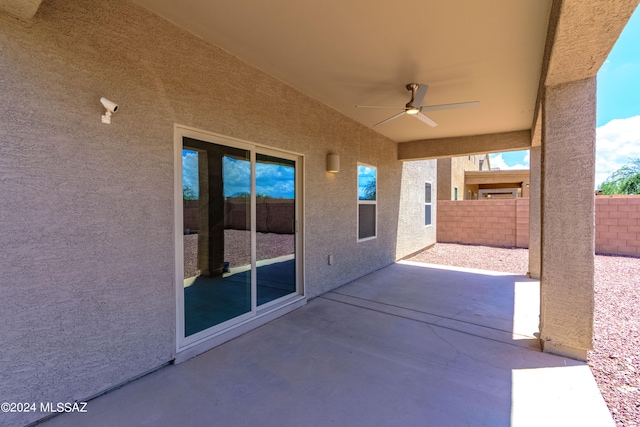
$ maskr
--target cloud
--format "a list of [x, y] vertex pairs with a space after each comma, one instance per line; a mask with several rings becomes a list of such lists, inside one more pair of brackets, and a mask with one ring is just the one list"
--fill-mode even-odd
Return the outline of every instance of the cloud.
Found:
[[509, 170], [510, 169], [529, 169], [529, 152], [524, 156], [523, 163], [519, 163], [512, 165], [508, 165], [505, 161], [503, 157], [503, 153], [499, 153], [490, 155], [490, 163], [491, 169]]
[[[274, 198], [295, 198], [295, 170], [292, 166], [258, 163], [256, 167], [256, 188], [258, 194], [264, 194]], [[240, 193], [250, 194], [251, 188], [251, 170], [249, 161], [225, 156], [223, 160], [223, 190], [225, 198]], [[184, 149], [182, 154], [183, 182], [183, 187], [187, 187], [194, 191], [197, 198], [199, 194], [198, 169], [198, 152]]]
[[295, 171], [293, 167], [289, 166], [264, 163], [258, 163], [256, 166], [256, 178], [257, 176], [256, 187], [257, 193], [267, 195], [274, 198], [294, 198], [295, 192]]
[[250, 162], [246, 160], [237, 159], [225, 156], [223, 159], [223, 191], [225, 197], [229, 197], [239, 193], [243, 193], [250, 194], [251, 188], [251, 173]]
[[182, 156], [183, 182], [183, 187], [187, 187], [194, 191], [196, 198], [197, 198], [199, 193], [198, 174], [198, 154], [196, 151], [188, 150], [183, 149]]
[[630, 162], [634, 158], [640, 158], [640, 115], [623, 119], [615, 119], [596, 129], [596, 186], [599, 186], [609, 176], [614, 172]]

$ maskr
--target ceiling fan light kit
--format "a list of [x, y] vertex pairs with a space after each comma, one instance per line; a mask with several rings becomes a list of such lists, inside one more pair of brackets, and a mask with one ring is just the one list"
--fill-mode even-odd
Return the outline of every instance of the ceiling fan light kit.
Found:
[[400, 107], [365, 106], [355, 106], [359, 108], [371, 108], [394, 109], [401, 109], [405, 110], [376, 124], [372, 127], [375, 127], [406, 114], [410, 115], [433, 127], [437, 126], [437, 123], [423, 113], [423, 111], [432, 111], [449, 109], [473, 107], [479, 105], [479, 101], [436, 105], [431, 106], [421, 105], [428, 89], [428, 85], [415, 83], [411, 83], [406, 85], [407, 90], [411, 92], [411, 98], [404, 108]]

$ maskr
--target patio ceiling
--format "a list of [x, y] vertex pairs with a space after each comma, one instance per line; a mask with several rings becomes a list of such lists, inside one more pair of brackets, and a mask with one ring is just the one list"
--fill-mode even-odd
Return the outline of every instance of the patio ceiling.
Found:
[[394, 110], [360, 109], [354, 105], [404, 106], [410, 98], [405, 85], [412, 82], [429, 84], [424, 104], [431, 105], [480, 100], [480, 107], [432, 112], [427, 114], [440, 125], [433, 128], [411, 117], [404, 116], [379, 126], [375, 130], [397, 142], [505, 132], [532, 129], [551, 5], [551, 0], [516, 2], [509, 0], [457, 0], [453, 2], [425, 0], [400, 3], [378, 0], [269, 1], [187, 0], [134, 0], [139, 4], [179, 26], [216, 45], [368, 127], [394, 114]]

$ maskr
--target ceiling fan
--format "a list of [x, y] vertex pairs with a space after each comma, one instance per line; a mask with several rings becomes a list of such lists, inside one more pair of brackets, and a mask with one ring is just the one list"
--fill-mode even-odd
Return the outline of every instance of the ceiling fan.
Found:
[[374, 125], [375, 127], [406, 114], [410, 115], [424, 122], [433, 128], [438, 124], [422, 112], [450, 109], [472, 107], [479, 105], [479, 101], [468, 102], [426, 106], [421, 105], [428, 89], [428, 85], [415, 83], [411, 83], [406, 85], [407, 90], [411, 92], [411, 100], [403, 107], [363, 106], [358, 105], [355, 107], [362, 108], [399, 109], [405, 110], [384, 120]]

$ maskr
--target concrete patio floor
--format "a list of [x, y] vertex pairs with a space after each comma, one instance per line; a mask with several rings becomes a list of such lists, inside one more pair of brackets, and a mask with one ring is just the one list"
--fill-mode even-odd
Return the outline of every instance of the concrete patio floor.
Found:
[[59, 415], [42, 424], [47, 427], [64, 426], [399, 426], [611, 426], [615, 425], [586, 363], [542, 353], [533, 334], [537, 331], [539, 282], [522, 276], [401, 261], [310, 301], [306, 306], [184, 363], [159, 370], [89, 402], [86, 413]]

